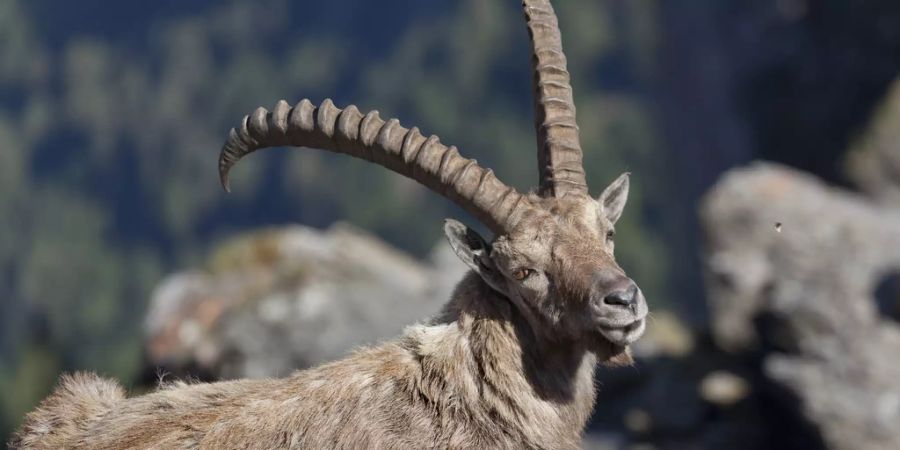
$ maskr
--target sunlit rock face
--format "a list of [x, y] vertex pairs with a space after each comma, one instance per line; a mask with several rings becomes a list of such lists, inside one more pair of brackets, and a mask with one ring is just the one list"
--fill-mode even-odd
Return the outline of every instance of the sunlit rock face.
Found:
[[891, 86], [864, 132], [856, 138], [846, 157], [846, 173], [855, 185], [876, 201], [894, 208], [900, 208], [900, 78]]
[[707, 283], [711, 308], [713, 337], [719, 346], [735, 353], [762, 353], [764, 375], [789, 390], [796, 398], [800, 413], [819, 430], [828, 447], [852, 449], [900, 449], [900, 366], [894, 357], [900, 353], [900, 325], [892, 318], [880, 312], [874, 296], [885, 275], [900, 270], [900, 211], [847, 191], [828, 187], [813, 177], [780, 166], [762, 163], [728, 173], [706, 197], [700, 214], [706, 236]]
[[371, 235], [346, 225], [337, 225], [325, 231], [299, 226], [262, 231], [238, 238], [218, 247], [204, 270], [179, 273], [169, 276], [154, 292], [145, 325], [149, 366], [177, 373], [189, 372], [219, 378], [283, 376], [295, 370], [339, 358], [356, 346], [370, 344], [398, 335], [404, 327], [435, 313], [448, 298], [453, 287], [464, 273], [464, 267], [446, 247], [438, 245], [428, 261], [420, 261], [387, 245]]

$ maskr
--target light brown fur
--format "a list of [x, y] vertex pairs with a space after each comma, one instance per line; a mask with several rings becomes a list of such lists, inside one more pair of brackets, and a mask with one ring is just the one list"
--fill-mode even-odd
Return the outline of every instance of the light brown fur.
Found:
[[174, 449], [203, 448], [350, 448], [419, 449], [427, 443], [429, 448], [579, 448], [582, 429], [595, 401], [593, 374], [597, 359], [613, 364], [628, 362], [628, 357], [610, 345], [592, 346], [577, 342], [550, 348], [538, 342], [530, 327], [509, 301], [494, 292], [472, 273], [461, 284], [441, 315], [430, 323], [410, 327], [400, 339], [371, 348], [363, 349], [346, 359], [279, 379], [229, 381], [210, 384], [170, 384], [151, 394], [128, 399], [115, 383], [84, 373], [63, 377], [57, 390], [28, 416], [11, 444], [12, 448], [167, 448]]

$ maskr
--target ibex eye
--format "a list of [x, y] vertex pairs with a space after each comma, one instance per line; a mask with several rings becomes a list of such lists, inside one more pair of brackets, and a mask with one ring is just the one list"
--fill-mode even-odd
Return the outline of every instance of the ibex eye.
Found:
[[533, 272], [533, 270], [525, 268], [520, 268], [513, 273], [514, 278], [517, 280], [521, 281], [530, 276]]
[[613, 230], [609, 230], [606, 235], [607, 242], [608, 241], [614, 240], [613, 239], [615, 235], [615, 231]]

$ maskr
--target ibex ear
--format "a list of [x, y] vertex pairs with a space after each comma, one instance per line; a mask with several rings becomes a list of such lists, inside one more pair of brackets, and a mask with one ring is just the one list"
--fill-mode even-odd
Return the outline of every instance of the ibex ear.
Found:
[[618, 221], [624, 209], [627, 200], [629, 189], [629, 177], [630, 173], [625, 172], [603, 190], [597, 200], [603, 212], [609, 221], [614, 224]]
[[505, 292], [505, 285], [503, 278], [490, 257], [491, 247], [478, 233], [453, 219], [446, 219], [444, 227], [445, 234], [452, 248], [459, 258], [472, 270], [478, 274], [494, 289], [501, 292]]

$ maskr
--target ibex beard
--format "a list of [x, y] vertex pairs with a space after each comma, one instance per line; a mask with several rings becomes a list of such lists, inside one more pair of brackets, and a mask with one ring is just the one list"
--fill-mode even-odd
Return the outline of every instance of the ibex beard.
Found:
[[57, 389], [27, 416], [11, 442], [13, 448], [317, 449], [336, 448], [385, 449], [577, 449], [595, 401], [594, 372], [598, 362], [609, 365], [630, 364], [628, 346], [643, 334], [648, 308], [641, 291], [614, 261], [614, 227], [624, 210], [629, 188], [628, 173], [617, 178], [595, 199], [588, 194], [572, 94], [555, 14], [548, 0], [524, 0], [523, 7], [531, 40], [540, 187], [534, 193], [521, 194], [451, 146], [371, 112], [363, 115], [354, 105], [340, 110], [329, 99], [316, 106], [304, 99], [292, 107], [280, 101], [271, 112], [260, 107], [233, 129], [219, 156], [219, 172], [227, 191], [229, 170], [244, 156], [259, 149], [282, 145], [323, 149], [365, 159], [413, 179], [457, 203], [495, 233], [490, 242], [457, 221], [448, 220], [444, 230], [453, 249], [470, 269], [442, 311], [428, 322], [409, 327], [398, 339], [356, 352], [345, 359], [278, 379], [244, 380], [204, 384], [171, 383], [150, 394], [127, 399], [118, 384], [88, 373], [62, 377]]

